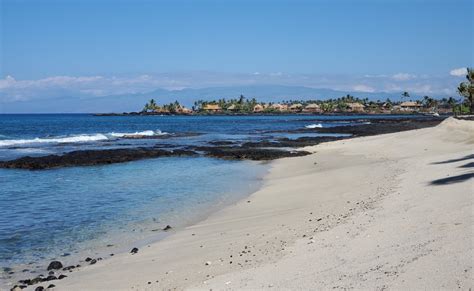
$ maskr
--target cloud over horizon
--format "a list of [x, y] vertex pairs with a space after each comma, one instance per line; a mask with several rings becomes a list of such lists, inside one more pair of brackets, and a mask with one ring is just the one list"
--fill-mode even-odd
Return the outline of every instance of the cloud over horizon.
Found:
[[451, 70], [450, 73], [451, 76], [455, 76], [459, 77], [464, 76], [467, 74], [467, 68], [463, 67], [464, 68], [459, 68]]
[[280, 72], [261, 73], [263, 72], [244, 73], [198, 72], [176, 73], [144, 74], [135, 76], [54, 76], [33, 80], [18, 80], [9, 75], [0, 80], [0, 103], [22, 102], [32, 100], [46, 100], [58, 98], [87, 99], [113, 95], [147, 93], [157, 89], [178, 90], [188, 88], [226, 87], [235, 86], [272, 85], [299, 86], [366, 93], [382, 92], [393, 93], [403, 91], [407, 91], [417, 94], [437, 95], [456, 94], [455, 89], [460, 77], [465, 73], [465, 68], [452, 69], [448, 74], [438, 76], [418, 75], [407, 73], [368, 75], [332, 75], [292, 74]]

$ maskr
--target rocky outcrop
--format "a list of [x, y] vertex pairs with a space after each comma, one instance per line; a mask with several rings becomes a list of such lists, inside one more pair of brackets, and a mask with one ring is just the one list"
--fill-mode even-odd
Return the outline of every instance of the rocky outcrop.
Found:
[[131, 161], [150, 158], [177, 156], [188, 156], [195, 155], [195, 152], [186, 150], [164, 150], [156, 148], [134, 148], [130, 149], [120, 149], [98, 150], [84, 150], [69, 152], [62, 155], [50, 155], [38, 157], [32, 157], [28, 156], [9, 161], [0, 162], [0, 168], [10, 168], [36, 170], [61, 167], [80, 166], [86, 166], [106, 164], [118, 163]]

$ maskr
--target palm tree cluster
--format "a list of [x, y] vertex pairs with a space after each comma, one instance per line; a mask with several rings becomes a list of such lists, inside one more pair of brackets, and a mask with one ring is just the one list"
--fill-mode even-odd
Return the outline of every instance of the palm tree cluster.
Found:
[[469, 109], [470, 114], [474, 114], [474, 99], [473, 101], [474, 95], [474, 69], [472, 68], [467, 68], [467, 72], [466, 77], [467, 81], [460, 83], [458, 87], [458, 93], [465, 98], [465, 102]]
[[156, 103], [154, 99], [150, 99], [144, 106], [142, 111], [145, 112], [153, 112], [161, 108], [156, 104]]
[[223, 110], [227, 110], [231, 109], [232, 111], [239, 112], [248, 113], [253, 111], [254, 107], [258, 104], [265, 104], [262, 102], [257, 102], [256, 98], [247, 99], [245, 96], [241, 95], [237, 98], [227, 99], [223, 98], [216, 100], [211, 101], [201, 100], [194, 102], [193, 110], [200, 111], [208, 105], [217, 105]]
[[177, 113], [181, 111], [184, 107], [177, 101], [162, 105], [162, 106], [157, 105], [157, 104], [154, 99], [150, 99], [145, 105], [143, 108], [142, 112], [146, 112], [151, 113], [149, 112], [158, 113]]

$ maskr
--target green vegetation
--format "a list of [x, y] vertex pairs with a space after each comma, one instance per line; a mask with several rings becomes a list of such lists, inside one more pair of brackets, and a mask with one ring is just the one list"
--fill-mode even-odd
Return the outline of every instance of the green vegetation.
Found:
[[474, 102], [473, 98], [474, 94], [474, 69], [472, 68], [467, 68], [467, 73], [466, 77], [467, 81], [460, 83], [457, 89], [458, 89], [458, 93], [465, 98], [464, 104], [461, 105], [459, 109], [459, 110], [462, 115], [464, 112], [463, 107], [467, 107], [469, 108], [469, 112], [470, 114], [474, 114]]

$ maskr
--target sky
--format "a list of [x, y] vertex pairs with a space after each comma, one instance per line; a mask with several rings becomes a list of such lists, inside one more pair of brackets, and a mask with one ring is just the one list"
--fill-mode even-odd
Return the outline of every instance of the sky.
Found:
[[267, 0], [189, 1], [54, 0], [0, 0], [0, 107], [3, 103], [62, 97], [75, 98], [146, 92], [158, 88], [174, 89], [263, 84], [291, 85], [361, 92], [392, 92], [408, 90], [421, 94], [455, 94], [455, 85], [462, 80], [466, 67], [473, 66], [474, 0], [353, 0], [273, 1]]

